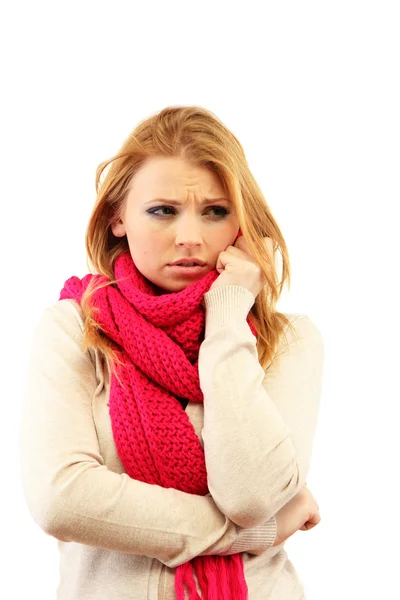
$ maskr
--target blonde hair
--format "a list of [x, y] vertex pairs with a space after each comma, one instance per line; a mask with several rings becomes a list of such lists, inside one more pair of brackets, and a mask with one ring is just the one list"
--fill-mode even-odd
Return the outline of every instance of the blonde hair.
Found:
[[[177, 157], [196, 165], [206, 167], [216, 173], [236, 208], [241, 230], [252, 253], [268, 282], [257, 296], [248, 318], [257, 329], [257, 351], [260, 364], [264, 369], [272, 359], [280, 341], [281, 335], [286, 333], [286, 327], [293, 327], [285, 315], [275, 310], [275, 306], [282, 292], [285, 281], [290, 288], [290, 266], [287, 247], [280, 230], [249, 168], [242, 145], [229, 129], [210, 111], [198, 106], [170, 106], [140, 122], [126, 140], [117, 154], [99, 165], [96, 172], [96, 188], [97, 196], [87, 228], [85, 241], [88, 258], [87, 263], [90, 270], [107, 277], [109, 281], [101, 286], [115, 284], [113, 265], [117, 257], [129, 249], [126, 237], [120, 238], [113, 235], [110, 224], [121, 218], [131, 180], [149, 157], [160, 156]], [[84, 332], [83, 347], [97, 349], [110, 361], [112, 371], [116, 374], [115, 364], [119, 363], [118, 350], [97, 324], [89, 299], [97, 287], [89, 286], [84, 295], [81, 304], [84, 315]], [[276, 267], [267, 250], [263, 240], [265, 236], [271, 237], [275, 250], [280, 252], [282, 259], [282, 277], [279, 283]], [[107, 166], [109, 170], [101, 183], [100, 178]]]

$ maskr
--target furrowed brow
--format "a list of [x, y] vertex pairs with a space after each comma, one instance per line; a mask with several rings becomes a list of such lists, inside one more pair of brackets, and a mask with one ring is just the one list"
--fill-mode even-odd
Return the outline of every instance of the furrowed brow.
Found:
[[[183, 204], [178, 200], [173, 199], [155, 198], [145, 203], [145, 204], [149, 204], [153, 202], [164, 202], [173, 205], [178, 205]], [[206, 205], [211, 204], [217, 202], [221, 202], [223, 201], [230, 202], [229, 198], [221, 197], [219, 198], [212, 198], [204, 199], [201, 203], [202, 205]]]

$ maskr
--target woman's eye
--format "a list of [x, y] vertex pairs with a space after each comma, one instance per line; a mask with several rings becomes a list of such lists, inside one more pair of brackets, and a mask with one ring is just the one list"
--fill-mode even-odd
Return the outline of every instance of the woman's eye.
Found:
[[[154, 207], [146, 211], [149, 212], [148, 213], [157, 217], [167, 217], [171, 214], [156, 214], [160, 211], [171, 211], [175, 212], [175, 209], [173, 207], [165, 206], [157, 206], [159, 207]], [[209, 211], [222, 211], [222, 214], [214, 214], [214, 218], [222, 218], [226, 216], [230, 211], [224, 207], [220, 206], [213, 206], [206, 210]]]
[[165, 206], [161, 206], [159, 207], [155, 207], [146, 211], [149, 213], [156, 216], [169, 216], [167, 215], [161, 215], [157, 214], [157, 211], [162, 210], [174, 210], [170, 207]]
[[211, 210], [219, 210], [224, 212], [218, 216], [222, 217], [225, 216], [230, 213], [229, 212], [225, 207], [219, 206], [218, 206], [211, 207]]

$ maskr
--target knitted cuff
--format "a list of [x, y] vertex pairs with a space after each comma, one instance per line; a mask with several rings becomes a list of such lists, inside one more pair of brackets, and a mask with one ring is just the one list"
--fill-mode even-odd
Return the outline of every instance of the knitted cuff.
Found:
[[231, 285], [223, 285], [205, 293], [203, 300], [206, 311], [205, 323], [206, 327], [205, 334], [206, 336], [215, 330], [226, 326], [235, 327], [245, 322], [249, 312], [255, 301], [255, 297], [248, 289], [241, 286]]
[[272, 546], [276, 538], [277, 530], [277, 525], [275, 517], [274, 515], [263, 525], [250, 528], [239, 528], [239, 535], [229, 550], [229, 554], [244, 552], [256, 555], [261, 554]]

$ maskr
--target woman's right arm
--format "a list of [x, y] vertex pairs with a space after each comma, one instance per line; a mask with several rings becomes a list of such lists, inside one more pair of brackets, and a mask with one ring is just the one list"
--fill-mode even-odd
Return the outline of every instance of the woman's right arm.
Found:
[[221, 513], [211, 496], [199, 496], [134, 480], [125, 473], [119, 474], [108, 469], [101, 455], [92, 414], [92, 402], [97, 385], [95, 369], [89, 353], [81, 350], [82, 330], [78, 318], [67, 318], [60, 307], [64, 300], [44, 311], [34, 333], [28, 368], [26, 390], [22, 411], [20, 438], [21, 475], [26, 502], [33, 519], [49, 535], [63, 541], [72, 541], [111, 550], [154, 557], [173, 568], [199, 555], [244, 552], [258, 554], [272, 546], [276, 535], [276, 522], [274, 516], [262, 526], [249, 529], [239, 527]]

